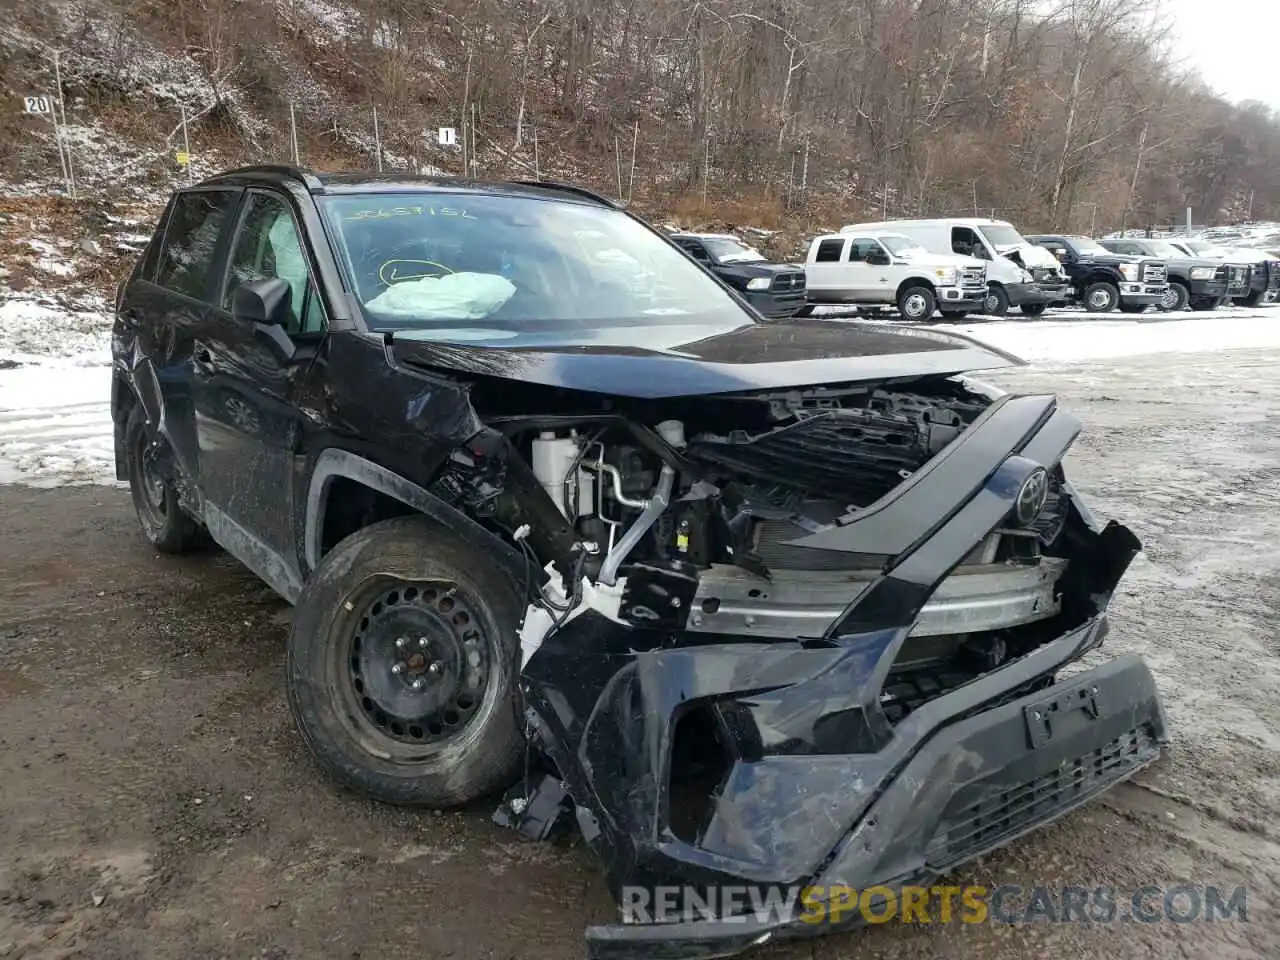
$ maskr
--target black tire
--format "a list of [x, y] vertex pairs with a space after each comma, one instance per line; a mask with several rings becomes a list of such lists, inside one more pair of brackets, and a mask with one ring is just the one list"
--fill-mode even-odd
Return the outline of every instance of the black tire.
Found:
[[913, 321], [926, 321], [932, 318], [936, 308], [936, 299], [933, 292], [930, 288], [919, 285], [913, 285], [902, 290], [897, 299], [897, 306], [900, 314], [904, 320]]
[[956, 322], [964, 319], [968, 316], [970, 312], [966, 310], [956, 310], [952, 311], [946, 310], [942, 310], [941, 312], [944, 319], [951, 322]]
[[1007, 294], [1000, 285], [989, 285], [982, 311], [983, 314], [993, 316], [1006, 316], [1010, 307], [1010, 302]]
[[1120, 305], [1120, 297], [1118, 289], [1114, 284], [1104, 281], [1100, 281], [1089, 284], [1086, 288], [1082, 300], [1086, 311], [1092, 313], [1111, 313]]
[[132, 501], [143, 535], [160, 552], [170, 554], [185, 554], [202, 550], [209, 545], [210, 539], [204, 527], [181, 507], [177, 491], [171, 481], [161, 476], [156, 463], [156, 454], [163, 440], [151, 436], [141, 404], [134, 403], [126, 421], [125, 434], [126, 465]]
[[1020, 311], [1025, 315], [1030, 316], [1039, 316], [1044, 313], [1048, 305], [1044, 303], [1038, 303], [1034, 304], [1024, 304], [1019, 307]]
[[1264, 302], [1266, 294], [1266, 290], [1252, 290], [1248, 295], [1235, 301], [1239, 305], [1252, 308], [1258, 306]]
[[1180, 312], [1186, 309], [1191, 299], [1189, 288], [1180, 282], [1170, 281], [1165, 295], [1159, 305], [1159, 309], [1163, 312]]
[[1230, 301], [1226, 298], [1215, 298], [1209, 297], [1193, 299], [1190, 304], [1191, 308], [1196, 311], [1213, 311], [1225, 303]]
[[798, 309], [792, 316], [796, 318], [806, 318], [812, 316], [814, 308], [814, 305], [810, 304], [805, 304]]
[[311, 755], [328, 775], [348, 788], [390, 804], [442, 808], [462, 805], [508, 786], [516, 777], [525, 748], [516, 696], [519, 661], [518, 625], [523, 607], [516, 582], [478, 546], [467, 543], [420, 516], [379, 521], [348, 537], [326, 554], [297, 602], [287, 649], [287, 695], [294, 719]]

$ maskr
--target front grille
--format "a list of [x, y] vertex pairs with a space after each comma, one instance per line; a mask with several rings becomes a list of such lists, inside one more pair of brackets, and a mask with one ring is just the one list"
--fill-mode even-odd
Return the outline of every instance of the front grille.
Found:
[[1056, 769], [1031, 781], [992, 793], [980, 801], [945, 814], [928, 848], [927, 858], [931, 868], [949, 867], [971, 858], [1028, 829], [1046, 821], [1103, 788], [1121, 779], [1158, 750], [1158, 743], [1149, 727], [1144, 724], [1086, 754], [1060, 764]]
[[690, 444], [689, 454], [772, 483], [784, 476], [789, 485], [814, 495], [836, 498], [846, 504], [867, 505], [889, 491], [929, 459], [919, 428], [906, 418], [863, 409], [836, 409], [805, 417], [794, 424], [752, 437], [743, 431], [722, 439], [700, 439]]
[[1144, 264], [1143, 275], [1143, 283], [1164, 283], [1167, 279], [1167, 267], [1163, 264], [1158, 264], [1149, 263]]
[[967, 267], [962, 269], [961, 278], [961, 286], [968, 288], [985, 288], [986, 284], [985, 271], [985, 267]]
[[780, 292], [801, 291], [805, 289], [805, 274], [801, 273], [792, 273], [790, 274], [780, 274], [775, 277], [771, 285], [771, 289], [775, 292]]

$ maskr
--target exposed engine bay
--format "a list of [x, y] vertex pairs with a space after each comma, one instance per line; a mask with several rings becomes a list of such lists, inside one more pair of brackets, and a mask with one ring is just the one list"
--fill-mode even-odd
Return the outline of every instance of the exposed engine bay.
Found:
[[[500, 415], [486, 418], [492, 431], [455, 455], [435, 491], [508, 534], [526, 555], [530, 601], [520, 632], [525, 664], [546, 637], [589, 608], [618, 623], [688, 635], [719, 635], [761, 642], [828, 637], [844, 610], [882, 575], [892, 556], [807, 546], [806, 539], [863, 515], [943, 452], [988, 409], [994, 394], [961, 378], [931, 379], [907, 385], [789, 390], [701, 400], [650, 424], [616, 414]], [[1017, 643], [1006, 631], [1056, 615], [1060, 606], [1056, 585], [1068, 562], [1052, 552], [1066, 517], [1060, 508], [1061, 469], [1055, 467], [1032, 516], [1014, 517], [979, 541], [925, 606], [895, 666], [896, 671], [964, 662], [974, 669], [995, 667], [1014, 654]]]

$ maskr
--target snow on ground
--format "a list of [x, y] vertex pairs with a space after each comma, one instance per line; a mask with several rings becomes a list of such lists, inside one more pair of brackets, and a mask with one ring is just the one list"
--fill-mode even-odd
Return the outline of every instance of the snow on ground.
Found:
[[58, 486], [70, 483], [112, 484], [114, 480], [113, 439], [109, 408], [110, 366], [84, 358], [77, 360], [54, 360], [11, 369], [0, 369], [0, 484], [17, 482], [32, 486]]
[[[12, 296], [0, 302], [0, 482], [52, 487], [73, 482], [115, 484], [110, 407], [110, 338], [107, 306], [102, 301], [78, 301], [70, 307], [53, 297]], [[963, 324], [939, 324], [935, 329], [965, 334], [1021, 357], [1037, 368], [1068, 367], [1114, 358], [1153, 354], [1280, 348], [1280, 305], [1251, 310], [1227, 309], [1207, 314], [1185, 314], [1176, 320], [1160, 313], [1121, 319], [1116, 315], [1090, 315], [1063, 311], [1038, 319], [970, 319]]]
[[110, 373], [110, 330], [104, 302], [88, 299], [71, 308], [54, 297], [19, 297], [0, 301], [0, 484], [18, 482], [34, 486], [54, 486], [70, 483], [114, 483], [112, 432], [109, 409]]
[[1176, 320], [1164, 314], [1148, 314], [1139, 319], [1117, 319], [1117, 315], [1084, 315], [1028, 321], [1012, 320], [949, 324], [938, 329], [961, 333], [1014, 354], [1038, 367], [1155, 353], [1194, 353], [1236, 349], [1280, 347], [1280, 306], [1266, 306], [1254, 310], [1226, 309], [1210, 313], [1188, 314]]

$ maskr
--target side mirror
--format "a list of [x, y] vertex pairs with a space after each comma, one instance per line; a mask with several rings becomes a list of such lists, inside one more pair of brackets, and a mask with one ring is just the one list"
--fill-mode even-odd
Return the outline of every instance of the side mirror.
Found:
[[288, 318], [292, 291], [287, 281], [279, 278], [260, 278], [243, 283], [233, 291], [231, 307], [233, 317], [247, 322], [269, 326], [283, 326]]
[[876, 249], [868, 252], [866, 258], [866, 262], [870, 265], [889, 265], [891, 261], [888, 255], [881, 250]]

